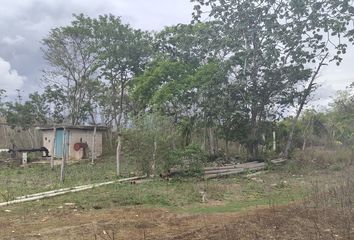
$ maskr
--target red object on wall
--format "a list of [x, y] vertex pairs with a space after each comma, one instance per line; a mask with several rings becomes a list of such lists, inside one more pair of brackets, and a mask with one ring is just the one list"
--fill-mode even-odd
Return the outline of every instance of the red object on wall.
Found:
[[84, 149], [88, 147], [87, 143], [75, 143], [74, 145], [74, 149], [75, 151], [79, 151], [80, 149]]

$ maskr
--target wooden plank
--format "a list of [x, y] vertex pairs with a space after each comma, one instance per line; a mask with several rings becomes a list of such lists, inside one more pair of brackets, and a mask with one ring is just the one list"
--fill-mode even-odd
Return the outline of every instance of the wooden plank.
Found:
[[270, 161], [274, 164], [278, 164], [286, 162], [287, 160], [283, 158], [278, 158], [280, 159], [274, 159]]
[[239, 169], [240, 168], [235, 168], [233, 169], [228, 169], [212, 170], [204, 171], [205, 176], [206, 175], [215, 174], [221, 173], [234, 171]]
[[210, 179], [217, 178], [225, 176], [235, 175], [240, 174], [247, 171], [245, 170], [247, 169], [240, 169], [242, 168], [222, 173], [215, 174], [205, 175], [204, 178], [205, 180]]
[[205, 171], [212, 170], [230, 169], [241, 168], [248, 167], [250, 165], [257, 164], [261, 162], [255, 161], [252, 162], [250, 162], [239, 164], [229, 165], [218, 167], [208, 167], [204, 168]]
[[214, 173], [206, 172], [204, 179], [211, 179], [226, 176], [235, 175], [243, 173], [250, 171], [257, 171], [262, 170], [266, 168], [266, 164], [264, 163], [254, 163], [253, 165], [245, 168], [229, 169], [224, 169]]

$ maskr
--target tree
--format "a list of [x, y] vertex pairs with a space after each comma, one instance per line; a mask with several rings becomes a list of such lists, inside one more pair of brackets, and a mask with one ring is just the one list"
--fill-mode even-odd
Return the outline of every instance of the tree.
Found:
[[[257, 145], [260, 138], [259, 126], [260, 122], [268, 118], [271, 112], [266, 111], [277, 106], [283, 108], [294, 104], [298, 98], [300, 113], [315, 85], [311, 80], [316, 78], [318, 72], [324, 64], [324, 60], [334, 60], [339, 64], [341, 60], [341, 55], [345, 53], [347, 45], [342, 43], [341, 39], [345, 37], [352, 41], [353, 32], [347, 26], [354, 12], [354, 8], [350, 6], [349, 1], [334, 1], [330, 0], [322, 1], [310, 0], [306, 1], [294, 0], [281, 1], [269, 0], [250, 1], [244, 0], [239, 1], [233, 0], [229, 1], [209, 0], [191, 0], [196, 2], [194, 16], [197, 21], [203, 15], [204, 5], [208, 8], [209, 17], [218, 25], [223, 34], [214, 41], [219, 41], [223, 52], [227, 49], [227, 60], [229, 64], [229, 76], [242, 94], [250, 114], [251, 130], [248, 137], [249, 141], [248, 147], [253, 156], [257, 157]], [[309, 81], [309, 86], [299, 92], [298, 89]], [[327, 58], [329, 52], [333, 53], [332, 59]], [[331, 51], [330, 44], [335, 48], [335, 52]]]
[[101, 104], [107, 124], [114, 125], [119, 128], [122, 124], [122, 118], [128, 111], [129, 106], [128, 93], [128, 89], [132, 79], [136, 75], [142, 73], [145, 66], [150, 60], [151, 50], [151, 38], [149, 34], [140, 30], [135, 30], [128, 24], [123, 24], [120, 18], [112, 15], [103, 15], [98, 18], [93, 20], [93, 29], [96, 46], [99, 62], [99, 66], [100, 76], [104, 82], [104, 94], [101, 99]]
[[331, 108], [329, 112], [326, 114], [327, 126], [331, 135], [331, 138], [334, 143], [338, 141], [348, 146], [352, 146], [354, 139], [354, 129], [353, 125], [354, 115], [354, 97], [347, 91], [340, 91], [337, 95], [332, 104], [330, 104]]
[[[44, 71], [44, 77], [48, 87], [60, 92], [63, 97], [55, 100], [61, 102], [61, 106], [67, 110], [71, 124], [76, 125], [80, 124], [87, 120], [88, 116], [93, 113], [92, 102], [97, 91], [89, 86], [97, 85], [97, 76], [96, 72], [98, 67], [98, 58], [96, 53], [95, 44], [92, 35], [92, 19], [84, 17], [81, 13], [81, 15], [74, 15], [75, 19], [69, 26], [52, 29], [48, 36], [42, 40], [44, 57], [50, 68]], [[52, 95], [53, 98], [59, 95]]]
[[34, 92], [34, 93], [29, 94], [29, 100], [26, 102], [31, 106], [31, 110], [34, 117], [35, 122], [40, 125], [47, 124], [50, 119], [49, 118], [51, 112], [50, 111], [49, 105], [47, 102], [46, 96], [43, 94], [39, 94], [38, 92]]
[[232, 87], [226, 75], [224, 58], [227, 51], [216, 51], [214, 39], [219, 33], [213, 22], [193, 24], [182, 24], [164, 29], [155, 36], [155, 46], [158, 53], [153, 61], [144, 73], [135, 79], [134, 95], [140, 109], [154, 111], [173, 117], [175, 123], [183, 136], [185, 146], [190, 143], [191, 133], [198, 127], [204, 130], [204, 146], [209, 149], [211, 155], [215, 155], [217, 150], [215, 136], [216, 132], [221, 137], [231, 140], [239, 139], [243, 132], [235, 129], [240, 127], [247, 128], [246, 123], [247, 116], [243, 113], [240, 94], [230, 91]]

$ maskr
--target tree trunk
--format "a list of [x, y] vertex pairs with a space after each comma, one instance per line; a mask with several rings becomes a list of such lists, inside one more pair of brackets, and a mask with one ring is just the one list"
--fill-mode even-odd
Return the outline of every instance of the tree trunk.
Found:
[[119, 130], [121, 127], [121, 122], [123, 114], [123, 106], [124, 92], [125, 82], [122, 78], [120, 93], [120, 101], [119, 105], [120, 111], [119, 110], [118, 123], [117, 121], [118, 126], [117, 126]]
[[215, 149], [214, 140], [213, 129], [211, 128], [207, 129], [209, 130], [209, 142], [210, 152], [210, 156], [215, 156]]
[[252, 110], [251, 121], [251, 129], [250, 133], [249, 138], [248, 148], [252, 158], [255, 159], [258, 157], [258, 144], [257, 133], [258, 129], [257, 122], [257, 114], [256, 110]]
[[305, 136], [303, 142], [302, 150], [303, 152], [306, 148], [306, 138]]
[[228, 161], [229, 159], [229, 142], [227, 137], [226, 136], [225, 143], [225, 160]]
[[294, 132], [295, 132], [295, 128], [301, 112], [305, 104], [305, 101], [301, 101], [301, 103], [298, 109], [295, 117], [292, 122], [291, 129], [288, 139], [283, 155], [283, 157], [288, 158], [289, 158], [289, 152], [292, 145]]
[[282, 155], [285, 158], [289, 158], [289, 155], [290, 149], [292, 145], [294, 132], [295, 130], [296, 124], [310, 94], [314, 86], [314, 82], [321, 68], [324, 64], [325, 59], [328, 57], [328, 52], [322, 59], [316, 70], [313, 75], [307, 87], [304, 91], [303, 96], [300, 98], [300, 102], [299, 107], [297, 110], [296, 115], [292, 122], [290, 133], [287, 142], [286, 146]]

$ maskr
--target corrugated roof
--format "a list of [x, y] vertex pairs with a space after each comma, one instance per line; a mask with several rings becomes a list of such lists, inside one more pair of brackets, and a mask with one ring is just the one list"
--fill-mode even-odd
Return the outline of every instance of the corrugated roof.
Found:
[[50, 126], [38, 127], [39, 130], [43, 131], [50, 130], [54, 130], [54, 128], [59, 129], [68, 129], [85, 130], [91, 130], [93, 131], [95, 127], [96, 127], [97, 131], [106, 131], [107, 129], [107, 127], [105, 126], [93, 126], [94, 125], [86, 126], [82, 125], [84, 126], [65, 125], [56, 125], [54, 126]]

